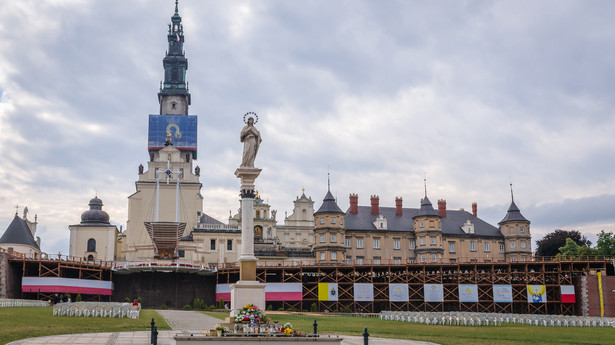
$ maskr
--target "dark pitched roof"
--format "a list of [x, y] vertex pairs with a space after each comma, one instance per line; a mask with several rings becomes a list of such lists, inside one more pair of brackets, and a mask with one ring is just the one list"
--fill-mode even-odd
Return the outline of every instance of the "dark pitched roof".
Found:
[[5, 243], [17, 244], [21, 244], [31, 246], [35, 248], [40, 251], [40, 249], [35, 240], [27, 224], [23, 219], [16, 215], [13, 220], [4, 233], [0, 239], [0, 244]]
[[323, 198], [323, 203], [322, 205], [315, 214], [326, 213], [333, 213], [344, 214], [344, 213], [339, 207], [330, 191], [328, 191], [324, 199]]
[[[466, 211], [448, 210], [446, 216], [442, 218], [442, 230], [444, 235], [469, 235], [491, 237], [501, 237], [503, 236], [498, 228], [488, 223]], [[420, 209], [412, 208], [403, 208], [402, 215], [396, 215], [396, 207], [379, 207], [380, 214], [387, 219], [387, 231], [411, 232], [414, 231], [413, 224], [413, 218], [419, 215]], [[347, 212], [345, 218], [345, 226], [346, 230], [366, 231], [383, 231], [377, 229], [373, 223], [378, 216], [371, 213], [371, 206], [358, 206], [358, 213]], [[474, 234], [466, 234], [461, 228], [467, 220], [470, 220], [474, 225]]]
[[439, 213], [433, 208], [431, 203], [427, 197], [426, 195], [421, 204], [421, 206], [417, 215], [418, 216], [436, 216], [440, 217]]
[[223, 225], [225, 224], [208, 215], [203, 213], [200, 219], [199, 223], [202, 224], [212, 224]]
[[519, 209], [516, 205], [513, 199], [505, 217], [498, 223], [500, 224], [508, 222], [516, 221], [520, 221], [529, 222], [521, 213]]

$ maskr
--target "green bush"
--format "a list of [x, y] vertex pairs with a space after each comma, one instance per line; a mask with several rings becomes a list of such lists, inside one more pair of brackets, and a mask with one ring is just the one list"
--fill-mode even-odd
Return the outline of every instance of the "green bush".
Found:
[[210, 310], [215, 310], [216, 308], [216, 306], [215, 305], [211, 305], [206, 308]]
[[183, 308], [183, 310], [192, 310], [192, 307], [189, 305], [185, 305]]
[[191, 304], [193, 309], [198, 310], [203, 310], [207, 308], [206, 304], [199, 298], [194, 298]]
[[273, 304], [272, 306], [271, 304], [267, 306], [266, 310], [273, 310]]
[[82, 301], [82, 297], [81, 294], [78, 294], [75, 299], [75, 302], [80, 302]]
[[160, 307], [160, 309], [168, 309], [168, 306], [166, 304], [162, 304]]
[[336, 309], [332, 311], [335, 313], [339, 313], [339, 311], [340, 310]]
[[280, 311], [284, 311], [284, 308], [281, 307], [276, 310]]
[[71, 294], [67, 293], [66, 296], [69, 300], [70, 298], [72, 302], [72, 298]]
[[317, 302], [316, 304], [315, 302], [311, 304], [310, 311], [312, 312], [316, 312], [318, 311]]
[[128, 297], [125, 297], [125, 302], [129, 303], [133, 301]]
[[142, 302], [142, 300], [140, 296], [139, 295], [136, 299], [139, 304], [143, 303]]
[[290, 312], [294, 312], [297, 310], [294, 308], [287, 308], [289, 309], [285, 309]]
[[218, 303], [218, 309], [225, 309], [225, 304], [223, 298], [220, 298], [219, 302]]
[[350, 313], [352, 312], [349, 306], [347, 306], [345, 307], [343, 312], [346, 313]]

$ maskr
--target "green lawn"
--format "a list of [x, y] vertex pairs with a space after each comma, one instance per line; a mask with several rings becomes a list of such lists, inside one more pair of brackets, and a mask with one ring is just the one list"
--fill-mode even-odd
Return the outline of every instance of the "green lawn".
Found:
[[[418, 340], [437, 343], [445, 345], [452, 344], [496, 344], [589, 344], [615, 344], [615, 328], [599, 328], [581, 327], [577, 328], [547, 327], [512, 324], [506, 324], [496, 327], [492, 326], [482, 327], [428, 325], [395, 321], [384, 321], [377, 318], [368, 318], [337, 316], [314, 316], [294, 315], [289, 313], [285, 315], [268, 315], [281, 323], [290, 322], [295, 328], [303, 333], [312, 333], [314, 320], [317, 320], [319, 333], [356, 335], [361, 336], [366, 326], [371, 337], [377, 337]], [[203, 312], [208, 315], [223, 319], [229, 313], [215, 312]]]
[[78, 333], [141, 331], [149, 330], [152, 317], [153, 317], [159, 330], [169, 330], [170, 328], [161, 316], [155, 310], [142, 310], [139, 319], [115, 318], [105, 318], [53, 316], [51, 307], [12, 307], [10, 308], [0, 308], [0, 344], [5, 344], [12, 341], [27, 338], [63, 334]]

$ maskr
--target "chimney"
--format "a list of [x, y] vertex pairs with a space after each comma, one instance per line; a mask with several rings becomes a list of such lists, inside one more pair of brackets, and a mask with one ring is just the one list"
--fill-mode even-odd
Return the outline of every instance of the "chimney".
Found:
[[441, 217], [445, 217], [446, 215], [446, 201], [445, 199], [442, 199], [438, 200], [438, 212]]
[[397, 197], [395, 198], [396, 210], [396, 215], [400, 216], [403, 215], [402, 208], [402, 199], [401, 197]]
[[473, 203], [472, 204], [472, 212], [473, 216], [475, 216], [476, 218], [477, 214], [477, 203], [475, 202]]
[[379, 196], [375, 195], [372, 195], [371, 198], [371, 213], [374, 215], [379, 215]]
[[350, 194], [349, 198], [350, 204], [350, 213], [358, 213], [358, 195], [356, 194]]

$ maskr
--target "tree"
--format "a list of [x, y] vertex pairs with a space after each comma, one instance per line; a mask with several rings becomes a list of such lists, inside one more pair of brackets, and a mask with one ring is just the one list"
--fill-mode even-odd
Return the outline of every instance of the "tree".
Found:
[[566, 239], [569, 238], [573, 240], [577, 245], [591, 247], [591, 242], [579, 232], [575, 230], [566, 231], [566, 230], [557, 229], [552, 232], [547, 234], [541, 239], [536, 242], [537, 244], [536, 256], [556, 256], [559, 252], [559, 248], [566, 245]]
[[580, 246], [570, 238], [566, 238], [566, 244], [563, 246], [559, 248], [559, 252], [561, 255], [568, 256], [574, 256], [578, 255], [580, 247], [582, 246]]
[[598, 235], [597, 248], [596, 246], [597, 251], [597, 255], [615, 255], [615, 236], [612, 231], [608, 233], [602, 230]]

